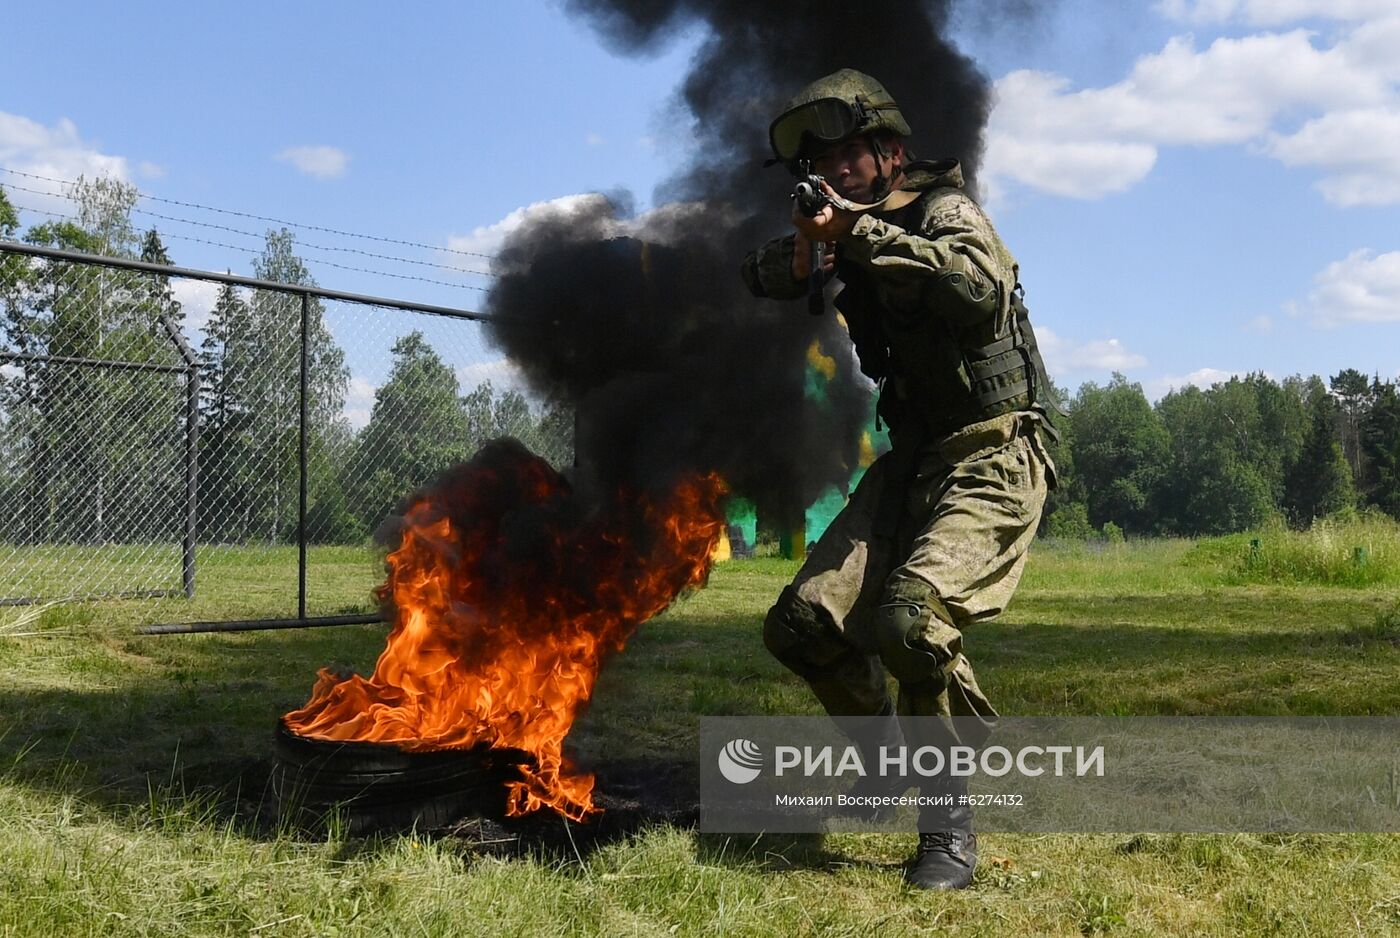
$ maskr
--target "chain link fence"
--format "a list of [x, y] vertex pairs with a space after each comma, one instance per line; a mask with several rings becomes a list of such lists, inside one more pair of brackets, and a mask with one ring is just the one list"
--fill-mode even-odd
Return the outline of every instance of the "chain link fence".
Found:
[[402, 499], [496, 435], [514, 435], [559, 466], [572, 461], [572, 415], [563, 409], [542, 410], [513, 387], [511, 369], [487, 346], [479, 314], [6, 243], [0, 250], [0, 612], [56, 602], [118, 597], [151, 599], [145, 617], [274, 626], [375, 619], [373, 588], [383, 577], [383, 548], [374, 537]]

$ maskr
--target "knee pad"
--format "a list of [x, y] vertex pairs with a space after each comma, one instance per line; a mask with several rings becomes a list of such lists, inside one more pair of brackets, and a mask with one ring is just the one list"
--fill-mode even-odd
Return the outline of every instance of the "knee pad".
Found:
[[961, 652], [961, 632], [952, 625], [950, 615], [931, 587], [921, 581], [897, 580], [890, 584], [876, 614], [875, 629], [881, 660], [888, 671], [901, 683], [915, 684], [934, 683], [940, 688], [946, 685], [948, 672], [952, 670]]
[[800, 674], [829, 664], [846, 653], [848, 646], [834, 628], [823, 623], [813, 605], [800, 597], [793, 586], [785, 588], [777, 601], [765, 618], [763, 633], [764, 644], [776, 659], [792, 670]]

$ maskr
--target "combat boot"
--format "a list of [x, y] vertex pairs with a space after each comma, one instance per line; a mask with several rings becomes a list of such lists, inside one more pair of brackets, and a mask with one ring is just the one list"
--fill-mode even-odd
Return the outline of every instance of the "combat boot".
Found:
[[939, 785], [936, 794], [951, 796], [952, 806], [934, 805], [923, 806], [920, 812], [918, 848], [904, 875], [905, 883], [914, 888], [937, 890], [966, 888], [971, 884], [977, 860], [977, 838], [972, 828], [973, 811], [968, 804], [959, 801], [967, 795], [966, 778], [956, 778]]

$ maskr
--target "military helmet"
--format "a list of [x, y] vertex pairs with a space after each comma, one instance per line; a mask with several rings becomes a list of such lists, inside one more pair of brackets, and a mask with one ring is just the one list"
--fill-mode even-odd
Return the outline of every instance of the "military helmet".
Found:
[[769, 132], [770, 142], [776, 161], [792, 166], [797, 160], [811, 157], [815, 149], [880, 129], [888, 130], [902, 137], [911, 134], [910, 128], [893, 98], [879, 82], [864, 73], [849, 68], [839, 70], [812, 83], [787, 102], [783, 112], [771, 123]]

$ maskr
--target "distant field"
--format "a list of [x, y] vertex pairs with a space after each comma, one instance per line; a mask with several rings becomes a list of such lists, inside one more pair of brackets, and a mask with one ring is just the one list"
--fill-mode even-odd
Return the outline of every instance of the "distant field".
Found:
[[[10, 597], [54, 598], [133, 591], [171, 591], [180, 595], [167, 600], [141, 600], [104, 607], [102, 616], [122, 621], [158, 621], [280, 617], [295, 616], [297, 604], [297, 547], [285, 545], [197, 545], [194, 600], [183, 598], [182, 548], [177, 543], [138, 545], [0, 547], [0, 600]], [[372, 610], [371, 590], [383, 577], [383, 554], [370, 547], [313, 546], [308, 549], [308, 612], [313, 615], [328, 615]], [[32, 610], [0, 606], [0, 628], [35, 618]]]
[[[1400, 835], [984, 835], [977, 882], [959, 895], [916, 895], [899, 888], [899, 864], [913, 847], [912, 835], [724, 839], [669, 825], [652, 826], [579, 859], [552, 851], [510, 859], [489, 855], [465, 838], [413, 835], [355, 840], [333, 829], [308, 836], [256, 823], [231, 796], [231, 787], [266, 778], [275, 717], [304, 702], [318, 666], [369, 670], [382, 646], [383, 626], [223, 635], [136, 637], [132, 628], [143, 621], [276, 615], [295, 580], [295, 551], [225, 553], [194, 601], [112, 602], [4, 612], [0, 634], [0, 935], [869, 935], [1388, 935], [1400, 933]], [[1012, 610], [966, 636], [983, 686], [1006, 714], [1400, 714], [1400, 620], [1396, 587], [1242, 582], [1237, 569], [1248, 540], [1229, 546], [1176, 541], [1037, 545]], [[593, 708], [576, 728], [574, 743], [592, 759], [693, 758], [698, 716], [817, 712], [807, 690], [768, 658], [759, 638], [760, 619], [796, 565], [775, 559], [720, 564], [708, 585], [646, 625], [600, 678]], [[363, 609], [379, 573], [373, 553], [332, 549], [315, 554], [317, 612]]]

